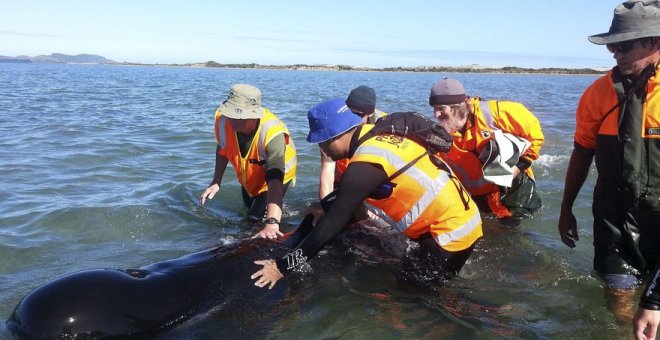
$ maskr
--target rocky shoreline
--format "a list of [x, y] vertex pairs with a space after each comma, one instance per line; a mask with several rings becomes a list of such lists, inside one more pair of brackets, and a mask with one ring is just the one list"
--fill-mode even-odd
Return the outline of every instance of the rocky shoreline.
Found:
[[71, 64], [100, 64], [126, 66], [145, 66], [178, 67], [219, 68], [244, 69], [262, 69], [308, 71], [348, 71], [371, 72], [424, 72], [447, 73], [494, 73], [517, 74], [583, 74], [588, 75], [605, 73], [609, 69], [579, 68], [527, 68], [511, 66], [503, 67], [488, 67], [479, 65], [457, 66], [427, 66], [405, 67], [390, 67], [380, 68], [325, 64], [317, 65], [298, 64], [286, 65], [263, 65], [254, 63], [240, 64], [224, 64], [213, 61], [201, 63], [171, 64], [151, 64], [128, 62], [117, 62], [101, 56], [84, 54], [74, 56], [65, 54], [53, 53], [54, 54], [31, 57], [26, 56], [12, 57], [0, 56], [0, 63], [48, 63]]
[[578, 69], [566, 68], [541, 68], [503, 67], [487, 67], [476, 65], [455, 67], [445, 66], [391, 67], [383, 68], [361, 67], [346, 65], [332, 65], [328, 64], [318, 65], [294, 64], [290, 65], [263, 65], [254, 63], [244, 64], [223, 64], [212, 61], [204, 63], [170, 64], [164, 64], [120, 63], [112, 63], [117, 65], [138, 66], [157, 66], [215, 68], [248, 69], [262, 69], [285, 70], [308, 71], [349, 71], [372, 72], [425, 72], [448, 73], [487, 73], [528, 74], [601, 74], [606, 73], [608, 69], [604, 69], [582, 68]]

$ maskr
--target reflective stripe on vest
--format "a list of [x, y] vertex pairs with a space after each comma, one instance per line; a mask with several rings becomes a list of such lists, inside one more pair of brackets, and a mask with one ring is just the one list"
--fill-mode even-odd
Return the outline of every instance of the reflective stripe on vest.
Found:
[[[470, 200], [463, 204], [461, 193], [462, 187], [456, 178], [450, 177], [449, 173], [437, 168], [428, 157], [423, 157], [391, 181], [394, 185], [391, 196], [381, 199], [367, 198], [365, 203], [386, 221], [411, 238], [415, 239], [430, 231], [438, 244], [448, 251], [457, 251], [469, 248], [482, 234], [479, 212], [474, 202]], [[389, 177], [406, 166], [413, 160], [426, 151], [423, 147], [407, 139], [378, 136], [369, 139], [358, 147], [349, 164], [356, 162], [364, 162], [381, 165]], [[366, 125], [362, 133], [369, 130]]]
[[[266, 149], [266, 145], [275, 137], [281, 133], [285, 133], [285, 137], [288, 141], [287, 145], [292, 149], [295, 150], [295, 146], [292, 138], [288, 137], [288, 130], [285, 124], [276, 118], [275, 120], [269, 120], [263, 123], [260, 130], [260, 136], [258, 146], [258, 151], [261, 159], [267, 159]], [[294, 153], [292, 157], [285, 157], [285, 174], [289, 173], [294, 168], [297, 163], [297, 155]], [[271, 130], [272, 127], [276, 127], [280, 125], [284, 127], [282, 132], [273, 134], [268, 139], [268, 134]]]
[[223, 116], [219, 116], [219, 117], [216, 116], [215, 130], [215, 134], [216, 142], [221, 149], [226, 149], [227, 145], [225, 139], [223, 138], [218, 137], [227, 135], [225, 129], [227, 118]]
[[436, 235], [436, 242], [442, 246], [445, 247], [466, 237], [473, 233], [475, 229], [481, 226], [481, 219], [479, 213], [476, 213], [461, 227], [453, 231], [440, 234]]
[[[429, 177], [427, 174], [416, 166], [411, 166], [405, 173], [415, 179], [421, 187], [426, 189], [422, 196], [400, 220], [396, 221], [392, 220], [389, 216], [384, 216], [387, 222], [396, 227], [399, 231], [403, 232], [409, 227], [434, 200], [437, 194], [442, 190], [449, 180], [448, 174], [443, 171], [439, 171], [438, 176], [434, 178]], [[376, 146], [366, 146], [358, 149], [360, 153], [368, 154], [381, 155], [388, 151], [384, 149]], [[388, 159], [394, 168], [400, 169], [407, 165], [409, 161], [402, 159], [397, 155], [389, 155]], [[375, 206], [374, 209], [379, 210]]]
[[[469, 159], [473, 161], [467, 166], [465, 166], [465, 161], [460, 164], [452, 159], [446, 160], [463, 185], [472, 195], [482, 195], [490, 192], [494, 190], [498, 190], [494, 184], [486, 180], [481, 172], [482, 165], [475, 156], [469, 154], [469, 151], [463, 151], [462, 152], [466, 153], [465, 157], [469, 157]], [[475, 178], [471, 176], [467, 168], [475, 169], [479, 169], [480, 173], [479, 175], [475, 174]], [[461, 151], [453, 151], [456, 153]]]

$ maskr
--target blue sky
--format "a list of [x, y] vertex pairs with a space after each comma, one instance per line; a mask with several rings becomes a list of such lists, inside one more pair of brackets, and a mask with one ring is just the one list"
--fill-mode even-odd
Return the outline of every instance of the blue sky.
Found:
[[151, 63], [189, 63], [213, 60], [220, 63], [301, 64], [337, 64], [378, 67], [431, 65], [436, 66], [459, 66], [475, 64], [486, 66], [557, 67], [608, 67], [614, 64], [611, 54], [603, 47], [590, 44], [585, 37], [608, 31], [613, 10], [622, 0], [565, 0], [547, 1], [525, 0], [405, 0], [350, 0], [316, 1], [312, 0], [176, 1], [131, 0], [95, 1], [60, 0], [56, 1], [0, 0], [0, 55], [11, 56], [26, 55], [31, 56], [54, 53], [77, 54], [85, 53], [101, 55], [116, 61]]

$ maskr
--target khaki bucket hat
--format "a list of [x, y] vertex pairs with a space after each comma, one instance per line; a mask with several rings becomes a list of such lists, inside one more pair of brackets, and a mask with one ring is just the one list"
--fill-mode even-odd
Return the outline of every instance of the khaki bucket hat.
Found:
[[629, 0], [617, 6], [614, 11], [614, 16], [609, 31], [605, 33], [589, 36], [588, 40], [593, 43], [599, 45], [609, 44], [648, 37], [660, 36], [660, 1], [656, 0]]
[[227, 98], [219, 108], [221, 113], [228, 118], [239, 119], [258, 119], [264, 117], [264, 110], [261, 104], [261, 92], [257, 87], [246, 84], [236, 84], [232, 86]]

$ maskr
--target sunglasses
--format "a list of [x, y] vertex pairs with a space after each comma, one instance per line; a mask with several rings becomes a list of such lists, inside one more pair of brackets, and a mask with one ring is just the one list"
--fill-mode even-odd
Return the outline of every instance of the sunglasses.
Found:
[[623, 54], [627, 53], [636, 47], [636, 46], [639, 41], [640, 40], [628, 40], [630, 41], [626, 41], [618, 43], [610, 44], [606, 44], [607, 49], [611, 53], [619, 53]]

